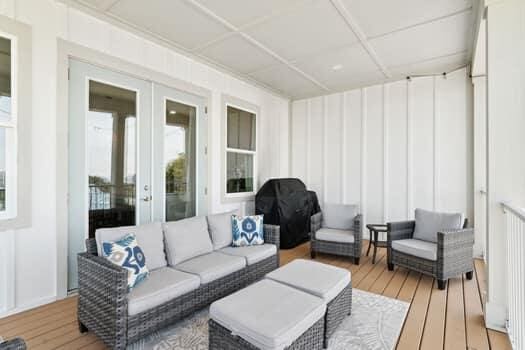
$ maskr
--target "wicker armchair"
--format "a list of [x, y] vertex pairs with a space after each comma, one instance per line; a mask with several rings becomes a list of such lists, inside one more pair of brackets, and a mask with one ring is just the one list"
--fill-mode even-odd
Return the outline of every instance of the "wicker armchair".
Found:
[[[453, 230], [445, 230], [442, 232], [437, 232], [437, 243], [434, 244], [435, 254], [435, 260], [409, 254], [398, 250], [392, 247], [393, 242], [400, 240], [406, 240], [421, 241], [413, 238], [415, 227], [415, 221], [392, 222], [387, 224], [387, 253], [388, 269], [392, 271], [395, 265], [419, 272], [436, 278], [438, 282], [438, 289], [445, 290], [448, 279], [459, 276], [465, 273], [468, 280], [472, 279], [473, 275], [473, 255], [474, 233], [472, 228], [467, 228], [467, 221], [465, 218], [463, 229]], [[424, 244], [431, 245], [432, 243], [425, 243]]]
[[0, 350], [25, 350], [26, 348], [26, 344], [22, 338], [15, 338], [8, 341], [4, 341], [3, 343], [0, 337]]
[[311, 227], [310, 248], [311, 258], [315, 259], [317, 253], [323, 253], [349, 257], [353, 258], [354, 264], [359, 265], [362, 248], [361, 215], [359, 214], [353, 218], [354, 227], [351, 231], [353, 238], [353, 242], [343, 242], [331, 240], [320, 239], [315, 235], [322, 228], [323, 216], [323, 212], [315, 213], [311, 218]]
[[127, 270], [110, 262], [105, 258], [98, 256], [96, 243], [94, 239], [86, 240], [87, 252], [78, 254], [79, 297], [78, 306], [78, 322], [80, 332], [92, 331], [111, 349], [124, 349], [132, 343], [149, 334], [173, 323], [208, 305], [212, 302], [236, 291], [261, 278], [279, 266], [279, 255], [280, 231], [279, 226], [264, 225], [265, 242], [277, 245], [277, 254], [248, 266], [243, 269], [207, 283], [192, 291], [177, 297], [153, 308], [134, 315], [128, 315], [128, 309]]

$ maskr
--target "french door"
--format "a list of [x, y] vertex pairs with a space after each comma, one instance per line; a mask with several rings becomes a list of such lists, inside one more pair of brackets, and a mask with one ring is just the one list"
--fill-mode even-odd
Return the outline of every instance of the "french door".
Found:
[[203, 98], [186, 93], [158, 84], [71, 59], [69, 63], [69, 156], [68, 290], [77, 288], [77, 272], [76, 255], [84, 250], [85, 238], [93, 238], [97, 228], [137, 225], [153, 221], [171, 221], [206, 213], [206, 151], [207, 133]]

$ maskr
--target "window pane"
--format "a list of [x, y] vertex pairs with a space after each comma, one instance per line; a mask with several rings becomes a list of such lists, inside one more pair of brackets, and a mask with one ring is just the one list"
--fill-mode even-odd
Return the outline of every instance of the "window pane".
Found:
[[253, 192], [253, 159], [254, 155], [250, 154], [237, 153], [233, 152], [227, 152], [227, 193], [234, 193]]
[[165, 215], [166, 221], [172, 221], [194, 216], [196, 215], [195, 167], [196, 165], [196, 129], [195, 125], [196, 119], [196, 111], [195, 107], [167, 100], [166, 103], [166, 123], [164, 132], [165, 186]]
[[248, 112], [229, 106], [227, 108], [227, 141], [228, 148], [240, 149], [245, 150], [255, 151], [256, 139], [256, 118], [255, 114]]
[[4, 38], [0, 38], [0, 121], [7, 121], [11, 119], [11, 50], [11, 40]]
[[6, 207], [6, 132], [5, 128], [0, 128], [0, 211], [5, 211]]
[[87, 116], [88, 129], [87, 133], [89, 190], [89, 236], [93, 237], [95, 230], [102, 227], [111, 227], [135, 225], [136, 150], [136, 92], [101, 83], [89, 81], [89, 110]]

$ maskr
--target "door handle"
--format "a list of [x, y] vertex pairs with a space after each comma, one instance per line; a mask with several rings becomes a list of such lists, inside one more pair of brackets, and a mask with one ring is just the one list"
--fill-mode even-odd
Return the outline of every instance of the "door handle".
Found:
[[145, 202], [149, 202], [152, 198], [152, 196], [146, 196], [141, 199]]

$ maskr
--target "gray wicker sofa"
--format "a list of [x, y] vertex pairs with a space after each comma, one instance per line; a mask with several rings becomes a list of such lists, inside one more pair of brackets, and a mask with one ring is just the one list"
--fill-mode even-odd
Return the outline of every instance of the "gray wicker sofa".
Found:
[[[78, 320], [80, 332], [92, 331], [109, 347], [115, 349], [124, 349], [130, 344], [151, 333], [183, 318], [219, 299], [260, 279], [279, 266], [279, 226], [264, 225], [265, 244], [261, 246], [234, 248], [228, 246], [232, 244], [223, 238], [231, 227], [226, 227], [230, 213], [225, 213], [206, 217], [203, 224], [203, 217], [192, 218], [162, 225], [158, 223], [139, 226], [99, 230], [96, 237], [117, 237], [130, 232], [135, 233], [146, 258], [146, 264], [150, 270], [150, 276], [129, 293], [127, 289], [127, 270], [110, 262], [105, 258], [98, 255], [100, 251], [96, 239], [87, 239], [86, 244], [87, 251], [78, 255], [78, 277], [79, 283]], [[189, 244], [194, 244], [195, 239], [201, 246], [191, 254], [181, 252], [179, 247]], [[187, 240], [181, 244], [173, 243], [182, 240]], [[145, 246], [141, 245], [141, 236], [144, 240]], [[202, 232], [205, 224], [206, 235]], [[152, 242], [150, 236], [157, 237]], [[149, 262], [156, 268], [152, 269]]]

